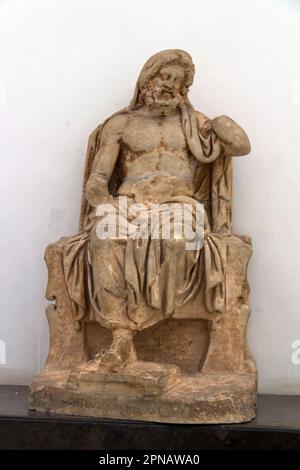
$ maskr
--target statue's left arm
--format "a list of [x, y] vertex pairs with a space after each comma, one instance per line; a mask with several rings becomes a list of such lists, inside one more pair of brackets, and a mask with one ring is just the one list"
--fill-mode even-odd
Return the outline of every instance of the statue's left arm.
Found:
[[217, 136], [220, 140], [225, 154], [231, 156], [241, 156], [245, 155], [249, 153], [251, 149], [250, 143], [247, 135], [243, 129], [234, 121], [230, 117], [223, 115], [218, 117], [217, 117], [210, 121], [211, 127]]
[[184, 104], [181, 107], [182, 124], [189, 149], [196, 160], [202, 163], [212, 163], [222, 155], [233, 156], [244, 155], [250, 152], [250, 143], [246, 134], [240, 126], [227, 116], [221, 116], [211, 120], [203, 114], [195, 111], [190, 107]]
[[[219, 153], [216, 159], [212, 161], [211, 171], [207, 174], [203, 165], [200, 167], [198, 187], [199, 200], [210, 200], [211, 225], [212, 231], [217, 234], [230, 234], [232, 230], [231, 225], [232, 176], [232, 170], [231, 157], [245, 155], [249, 153], [251, 149], [250, 143], [247, 135], [240, 126], [227, 116], [221, 116], [211, 119], [197, 111], [197, 117], [199, 125], [199, 131], [207, 140], [211, 139], [215, 146], [219, 145]], [[205, 184], [201, 183], [202, 174], [204, 174]], [[206, 192], [203, 193], [203, 188], [207, 188]]]

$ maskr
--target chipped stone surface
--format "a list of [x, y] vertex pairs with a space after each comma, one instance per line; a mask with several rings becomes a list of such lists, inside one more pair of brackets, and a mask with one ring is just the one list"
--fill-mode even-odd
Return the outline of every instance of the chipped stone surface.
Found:
[[[187, 98], [194, 75], [194, 67], [191, 57], [182, 50], [168, 50], [156, 54], [147, 61], [140, 74], [132, 101], [128, 107], [116, 113], [95, 129], [89, 140], [85, 169], [79, 233], [72, 237], [66, 237], [47, 247], [45, 257], [49, 273], [47, 298], [53, 302], [46, 310], [50, 331], [50, 351], [44, 371], [31, 385], [29, 407], [36, 410], [78, 415], [133, 419], [175, 423], [230, 423], [248, 421], [255, 416], [257, 378], [255, 362], [247, 346], [246, 332], [249, 313], [247, 268], [252, 249], [250, 237], [233, 234], [231, 220], [232, 179], [232, 156], [249, 154], [250, 146], [246, 133], [231, 119], [225, 115], [210, 119], [194, 109]], [[155, 239], [150, 235], [144, 239], [135, 240], [119, 236], [101, 241], [96, 232], [100, 217], [96, 210], [99, 204], [108, 203], [118, 210], [120, 199], [126, 197], [130, 208], [137, 203], [142, 204], [147, 215], [153, 203], [204, 204], [204, 243], [193, 250], [186, 250], [185, 239]]]
[[[69, 379], [71, 372], [61, 372], [65, 385], [60, 381], [53, 380], [55, 373], [51, 370], [50, 377], [42, 384], [34, 383], [31, 389], [30, 408], [39, 411], [47, 411], [62, 414], [105, 417], [108, 418], [141, 420], [171, 423], [202, 423], [209, 424], [221, 422], [228, 423], [247, 422], [255, 417], [256, 401], [256, 376], [252, 374], [209, 374], [199, 373], [192, 376], [170, 377], [173, 383], [163, 384], [151, 383], [152, 377], [145, 378], [142, 372], [140, 377], [133, 381], [133, 376], [127, 371], [109, 378], [107, 374], [98, 374], [93, 387], [86, 377], [81, 383], [80, 388], [73, 387], [74, 381]], [[166, 365], [166, 371], [171, 368]]]

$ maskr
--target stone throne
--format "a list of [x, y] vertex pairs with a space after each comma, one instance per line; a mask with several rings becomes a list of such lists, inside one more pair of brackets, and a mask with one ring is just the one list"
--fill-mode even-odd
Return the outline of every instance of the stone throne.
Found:
[[[162, 422], [209, 423], [224, 423], [250, 421], [255, 415], [256, 399], [256, 366], [246, 342], [246, 330], [250, 310], [248, 299], [247, 266], [252, 250], [250, 237], [237, 235], [232, 232], [231, 215], [232, 185], [232, 158], [223, 153], [212, 163], [197, 163], [194, 175], [195, 196], [204, 206], [212, 233], [222, 241], [224, 274], [217, 297], [222, 300], [222, 308], [215, 308], [215, 292], [207, 290], [207, 278], [200, 286], [195, 296], [184, 305], [176, 308], [171, 318], [164, 318], [159, 322], [149, 320], [146, 328], [141, 328], [134, 337], [137, 360], [116, 371], [94, 369], [95, 358], [107, 349], [112, 341], [112, 332], [99, 324], [95, 310], [85, 291], [88, 280], [85, 254], [87, 230], [93, 210], [86, 197], [86, 188], [100, 144], [104, 123], [96, 128], [90, 137], [86, 157], [81, 208], [79, 237], [65, 237], [47, 247], [45, 255], [48, 271], [47, 299], [53, 302], [46, 309], [50, 333], [50, 350], [44, 370], [30, 387], [30, 409], [88, 416], [149, 420]], [[83, 302], [74, 302], [68, 285], [65, 256], [74, 239], [77, 243], [79, 266], [77, 274], [81, 288], [79, 295]], [[109, 182], [110, 195], [116, 197], [122, 175], [118, 162]], [[141, 315], [151, 319], [157, 315], [157, 311], [142, 299], [138, 307]]]

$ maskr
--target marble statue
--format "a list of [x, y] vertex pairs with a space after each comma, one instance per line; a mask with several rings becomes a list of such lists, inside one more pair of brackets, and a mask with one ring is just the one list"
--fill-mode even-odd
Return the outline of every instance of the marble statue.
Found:
[[[153, 55], [141, 70], [130, 105], [113, 115], [95, 129], [89, 139], [84, 176], [79, 233], [48, 246], [45, 256], [49, 273], [47, 299], [56, 301], [46, 308], [50, 331], [50, 351], [44, 370], [30, 387], [30, 408], [60, 413], [169, 422], [200, 423], [222, 423], [247, 421], [255, 417], [256, 395], [256, 365], [246, 343], [246, 329], [250, 310], [248, 300], [247, 266], [252, 251], [250, 237], [233, 234], [231, 218], [232, 184], [232, 157], [250, 153], [249, 139], [241, 127], [225, 115], [211, 119], [194, 109], [187, 96], [194, 79], [194, 67], [190, 54], [181, 50], [166, 50]], [[179, 229], [183, 208], [188, 208], [192, 233]], [[104, 222], [112, 225], [104, 231]]]

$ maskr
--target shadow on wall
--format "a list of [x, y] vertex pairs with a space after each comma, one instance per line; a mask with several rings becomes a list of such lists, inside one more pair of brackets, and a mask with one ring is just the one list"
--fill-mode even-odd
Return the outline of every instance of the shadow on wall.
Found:
[[6, 365], [6, 343], [2, 340], [0, 340], [0, 365]]
[[0, 385], [2, 384], [7, 385], [5, 384], [18, 385], [27, 385], [32, 382], [34, 376], [34, 372], [26, 370], [14, 368], [7, 368], [7, 348], [6, 344], [4, 340], [0, 340]]
[[38, 346], [38, 356], [37, 360], [38, 368], [37, 373], [39, 374], [42, 370], [43, 369], [46, 362], [49, 350], [50, 345], [49, 330], [48, 323], [46, 319], [46, 314], [44, 320], [45, 321], [45, 325], [42, 329], [40, 334]]

